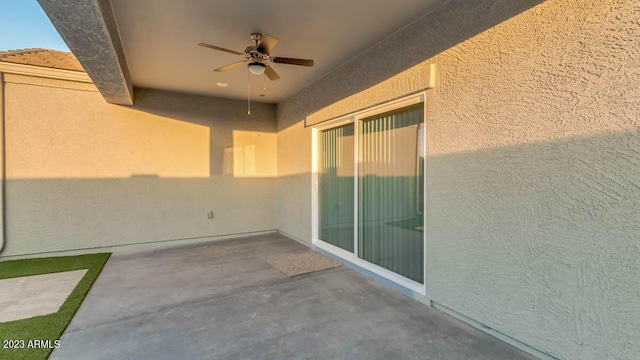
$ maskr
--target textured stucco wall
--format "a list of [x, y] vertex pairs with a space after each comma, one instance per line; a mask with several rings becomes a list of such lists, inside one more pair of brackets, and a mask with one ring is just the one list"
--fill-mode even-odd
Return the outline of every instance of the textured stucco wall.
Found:
[[430, 107], [428, 130], [429, 158], [428, 269], [432, 299], [561, 359], [635, 359], [640, 353], [640, 27], [640, 5], [634, 1], [548, 1], [436, 57], [441, 81]]
[[[640, 351], [640, 27], [640, 4], [636, 1], [549, 0], [423, 60], [438, 65], [436, 88], [427, 92], [427, 284], [432, 300], [543, 352], [562, 359], [636, 359]], [[310, 100], [300, 96], [278, 106], [279, 149], [304, 148], [297, 154], [278, 152], [278, 166], [281, 175], [278, 188], [279, 229], [306, 241], [310, 239], [310, 213], [300, 214], [299, 205], [310, 206], [310, 130], [299, 125], [304, 117], [321, 109], [322, 98]], [[471, 23], [483, 9], [461, 18], [450, 18], [440, 41], [447, 42], [448, 28]], [[457, 1], [435, 12], [436, 23], [452, 13]], [[486, 11], [515, 3], [505, 0], [486, 3]], [[336, 89], [350, 79], [333, 78]], [[293, 188], [305, 193], [295, 196], [286, 191]], [[294, 212], [298, 212], [292, 222], [287, 218]]]
[[[273, 105], [256, 104], [251, 116], [246, 116], [246, 102], [150, 90], [137, 90], [136, 105], [129, 107], [108, 104], [91, 84], [6, 74], [5, 102], [6, 158], [6, 247], [1, 256], [231, 234], [275, 229], [276, 169], [275, 109]], [[214, 219], [208, 220], [208, 211], [214, 211]]]

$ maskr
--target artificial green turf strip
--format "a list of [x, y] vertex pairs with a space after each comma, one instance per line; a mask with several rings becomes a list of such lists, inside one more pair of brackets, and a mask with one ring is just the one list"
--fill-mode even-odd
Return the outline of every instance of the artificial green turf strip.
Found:
[[[4, 323], [0, 323], [0, 360], [11, 360], [26, 359], [30, 360], [47, 359], [53, 349], [26, 348], [30, 340], [58, 340], [72, 319], [92, 285], [104, 266], [111, 253], [99, 253], [97, 254], [16, 260], [0, 262], [0, 279], [12, 278], [16, 277], [59, 272], [88, 269], [84, 276], [66, 300], [57, 313]], [[4, 340], [25, 340], [25, 349], [10, 349], [2, 348]], [[59, 345], [64, 346], [63, 341]]]

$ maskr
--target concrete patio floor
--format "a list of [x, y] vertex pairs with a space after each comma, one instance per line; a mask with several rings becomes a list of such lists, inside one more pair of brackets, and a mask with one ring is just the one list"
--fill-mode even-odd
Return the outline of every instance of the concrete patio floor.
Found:
[[274, 256], [309, 251], [306, 247], [278, 234], [272, 234], [140, 253], [112, 256], [61, 340], [61, 347], [53, 351], [51, 359], [382, 359], [535, 359], [518, 349], [438, 311], [383, 286], [344, 266], [290, 278], [271, 268], [264, 260]]

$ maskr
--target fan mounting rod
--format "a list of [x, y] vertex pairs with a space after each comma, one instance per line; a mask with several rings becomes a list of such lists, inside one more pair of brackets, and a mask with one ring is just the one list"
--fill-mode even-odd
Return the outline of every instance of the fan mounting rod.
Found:
[[257, 33], [253, 33], [252, 35], [251, 33], [251, 37], [256, 47], [261, 42], [263, 37], [262, 34]]

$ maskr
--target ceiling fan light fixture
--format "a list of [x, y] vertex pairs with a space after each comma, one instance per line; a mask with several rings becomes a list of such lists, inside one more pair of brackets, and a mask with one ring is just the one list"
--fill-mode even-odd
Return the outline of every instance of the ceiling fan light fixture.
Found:
[[258, 62], [253, 62], [255, 63], [250, 63], [248, 66], [250, 72], [255, 75], [262, 75], [265, 71], [266, 67], [267, 66], [263, 64]]

